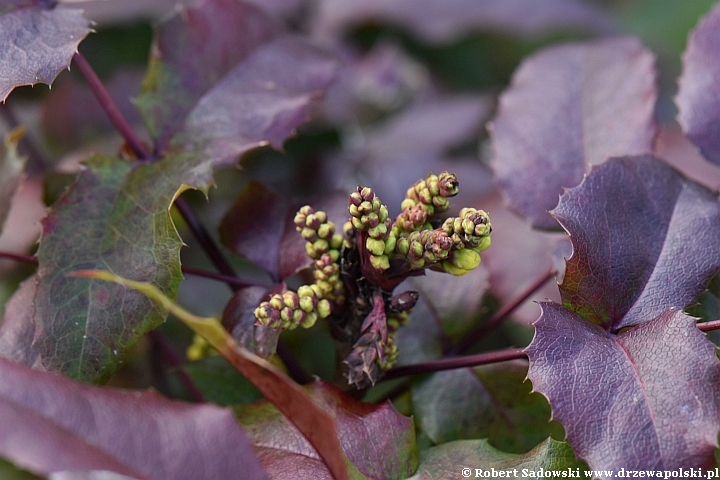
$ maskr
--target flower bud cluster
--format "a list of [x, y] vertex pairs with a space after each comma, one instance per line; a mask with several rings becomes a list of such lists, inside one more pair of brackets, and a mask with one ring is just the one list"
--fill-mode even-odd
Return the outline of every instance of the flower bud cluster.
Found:
[[297, 230], [306, 241], [306, 253], [315, 260], [313, 274], [315, 280], [314, 284], [301, 286], [297, 292], [287, 290], [280, 294], [275, 294], [267, 301], [261, 303], [254, 311], [258, 323], [275, 328], [293, 329], [299, 326], [309, 328], [319, 319], [329, 316], [334, 305], [341, 305], [344, 301], [344, 289], [340, 276], [340, 268], [339, 264], [340, 250], [343, 244], [343, 237], [336, 232], [333, 222], [329, 221], [325, 212], [316, 211], [309, 206], [303, 206], [293, 219]]
[[400, 206], [403, 211], [402, 215], [409, 208], [419, 205], [422, 209], [426, 211], [428, 216], [447, 210], [449, 206], [448, 198], [456, 195], [459, 191], [459, 184], [455, 175], [445, 171], [438, 175], [432, 174], [428, 174], [426, 178], [417, 182], [407, 190], [405, 199]]
[[296, 293], [288, 289], [280, 294], [273, 294], [269, 300], [261, 303], [254, 311], [255, 316], [259, 324], [268, 326], [272, 328], [293, 329], [299, 326], [308, 328], [315, 324], [317, 318], [324, 318], [330, 315], [332, 306], [327, 298], [322, 298], [316, 293], [318, 289], [315, 284], [301, 286]]
[[388, 255], [394, 251], [397, 237], [391, 228], [391, 223], [388, 217], [388, 210], [370, 188], [357, 186], [357, 191], [352, 193], [350, 197], [349, 212], [351, 216], [351, 226], [360, 231], [366, 232], [365, 245], [366, 249], [369, 253], [369, 261], [374, 268], [386, 271], [389, 267], [389, 259]]

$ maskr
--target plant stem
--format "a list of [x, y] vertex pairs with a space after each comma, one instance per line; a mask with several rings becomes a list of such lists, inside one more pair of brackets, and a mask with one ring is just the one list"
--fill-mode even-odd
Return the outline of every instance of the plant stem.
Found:
[[698, 325], [697, 326], [697, 327], [700, 331], [705, 332], [716, 330], [720, 329], [720, 319], [696, 324]]
[[181, 368], [184, 363], [182, 359], [164, 337], [155, 330], [149, 332], [149, 336], [153, 343], [161, 352], [163, 356], [178, 375], [185, 386], [189, 394], [194, 401], [200, 403], [206, 402], [204, 396], [187, 372]]
[[4, 258], [21, 262], [37, 264], [38, 260], [36, 257], [25, 255], [8, 252], [0, 251], [0, 258]]
[[507, 349], [466, 356], [445, 358], [424, 363], [402, 366], [395, 368], [389, 370], [383, 378], [385, 380], [410, 375], [429, 373], [446, 370], [469, 367], [517, 359], [522, 359], [527, 357], [522, 349]]
[[114, 126], [124, 139], [128, 146], [139, 159], [150, 159], [150, 154], [124, 117], [97, 75], [89, 63], [82, 54], [78, 52], [73, 56], [73, 61], [85, 79], [99, 103], [107, 115]]
[[513, 312], [521, 305], [534, 293], [553, 277], [553, 270], [549, 270], [540, 277], [524, 291], [512, 301], [506, 304], [501, 308], [486, 322], [479, 326], [479, 328], [470, 334], [461, 342], [456, 346], [445, 353], [452, 354], [464, 353], [479, 341], [502, 322], [508, 316]]

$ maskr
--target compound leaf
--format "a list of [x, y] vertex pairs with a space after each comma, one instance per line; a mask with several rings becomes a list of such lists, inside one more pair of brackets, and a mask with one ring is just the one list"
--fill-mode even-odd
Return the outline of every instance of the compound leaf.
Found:
[[90, 31], [89, 21], [82, 16], [82, 10], [54, 6], [55, 2], [43, 0], [11, 0], [0, 3], [0, 101], [4, 102], [10, 92], [17, 86], [41, 83], [51, 84], [60, 71], [69, 67], [78, 45]]
[[511, 85], [500, 98], [498, 113], [491, 129], [494, 152], [493, 166], [498, 184], [510, 206], [538, 228], [554, 228], [558, 225], [546, 211], [555, 207], [563, 187], [573, 187], [579, 184], [590, 165], [598, 164], [610, 156], [651, 153], [656, 130], [653, 114], [656, 97], [654, 59], [635, 38], [602, 39], [591, 43], [560, 46], [546, 49], [524, 61], [515, 73]]

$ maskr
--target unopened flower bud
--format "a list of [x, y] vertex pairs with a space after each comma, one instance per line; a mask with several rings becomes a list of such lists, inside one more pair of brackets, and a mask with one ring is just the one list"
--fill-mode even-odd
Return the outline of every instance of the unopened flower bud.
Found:
[[328, 317], [331, 313], [331, 306], [328, 300], [327, 299], [323, 299], [318, 302], [316, 309], [320, 318], [324, 318]]

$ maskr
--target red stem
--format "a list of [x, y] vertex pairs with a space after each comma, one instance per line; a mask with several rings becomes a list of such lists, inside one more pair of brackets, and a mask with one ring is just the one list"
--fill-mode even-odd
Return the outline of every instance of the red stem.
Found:
[[540, 277], [524, 291], [512, 301], [508, 303], [501, 308], [486, 322], [478, 327], [479, 328], [469, 335], [460, 343], [446, 353], [450, 354], [459, 353], [464, 353], [479, 341], [502, 322], [507, 317], [521, 305], [534, 293], [553, 277], [553, 270], [549, 270]]
[[106, 113], [110, 120], [121, 135], [129, 147], [139, 159], [149, 159], [151, 155], [137, 136], [124, 117], [97, 75], [89, 63], [82, 54], [78, 52], [73, 57], [74, 64], [76, 65], [88, 84], [99, 103]]
[[526, 358], [526, 355], [522, 349], [508, 349], [496, 351], [480, 353], [480, 354], [458, 357], [445, 358], [424, 363], [402, 366], [390, 369], [382, 379], [385, 380], [410, 375], [421, 374], [453, 369], [471, 367], [510, 360]]

